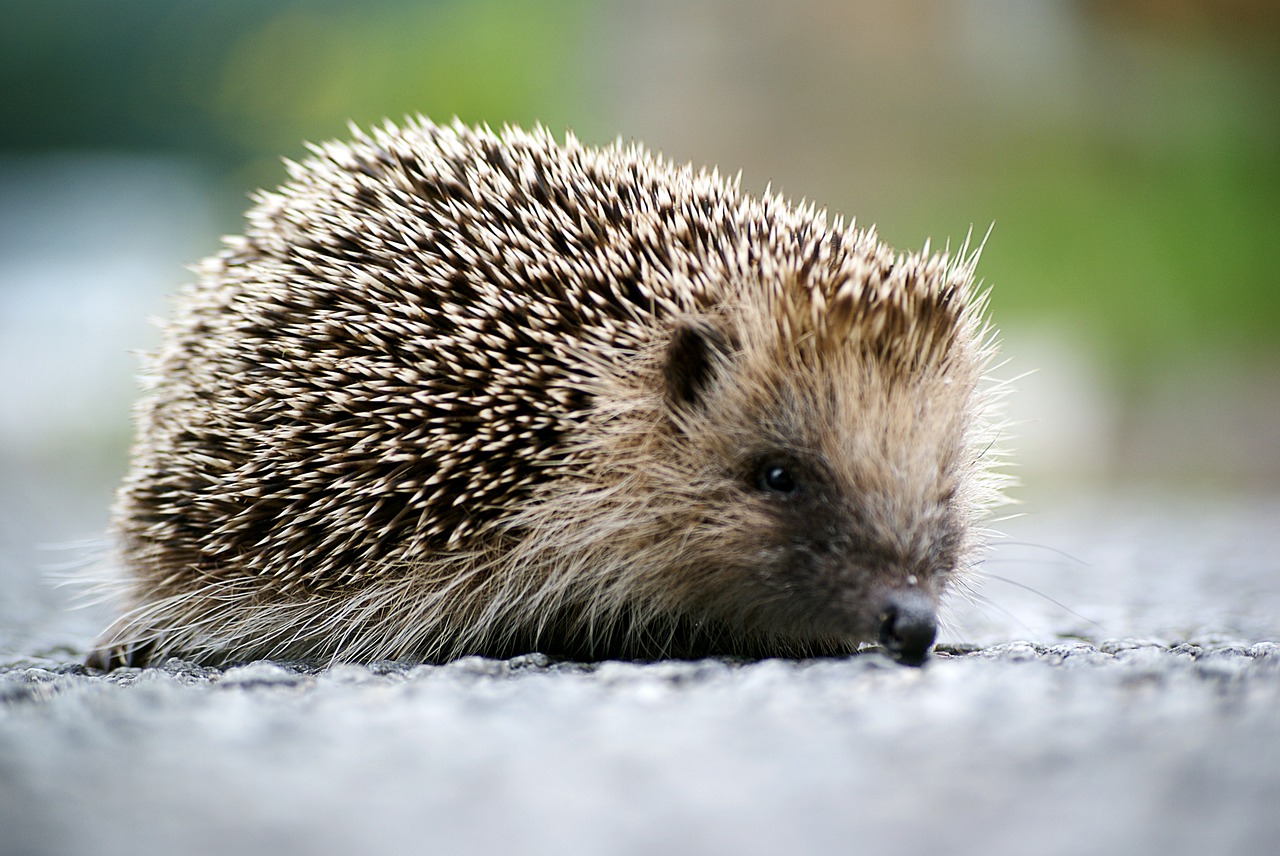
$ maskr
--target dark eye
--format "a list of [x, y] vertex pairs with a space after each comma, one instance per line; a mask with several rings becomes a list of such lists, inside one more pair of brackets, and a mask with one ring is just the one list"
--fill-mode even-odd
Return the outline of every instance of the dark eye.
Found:
[[797, 488], [797, 481], [793, 470], [786, 465], [775, 463], [767, 463], [759, 470], [758, 485], [761, 489], [783, 494], [793, 493]]

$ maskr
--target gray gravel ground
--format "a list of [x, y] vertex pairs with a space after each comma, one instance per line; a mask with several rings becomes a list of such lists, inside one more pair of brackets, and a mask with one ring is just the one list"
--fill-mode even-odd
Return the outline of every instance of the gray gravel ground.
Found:
[[[1280, 847], [1280, 498], [1175, 501], [1167, 497], [1093, 498], [1043, 503], [1031, 517], [1002, 525], [1010, 536], [988, 563], [978, 603], [958, 602], [942, 651], [923, 670], [897, 667], [875, 652], [844, 660], [563, 664], [536, 655], [505, 661], [470, 659], [443, 666], [342, 666], [322, 671], [266, 661], [218, 671], [173, 660], [162, 668], [95, 674], [75, 665], [80, 626], [63, 623], [56, 598], [3, 608], [14, 619], [0, 633], [0, 854], [672, 853], [1169, 854], [1276, 854]], [[0, 593], [29, 591], [10, 568], [0, 570]]]

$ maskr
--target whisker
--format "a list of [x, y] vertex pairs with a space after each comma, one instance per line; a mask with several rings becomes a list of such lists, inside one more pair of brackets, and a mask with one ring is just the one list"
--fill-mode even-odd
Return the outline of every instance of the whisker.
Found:
[[991, 608], [1002, 614], [1016, 624], [1029, 635], [1034, 634], [1034, 630], [1010, 610], [993, 601], [990, 597], [980, 593], [969, 584], [961, 584], [956, 587], [961, 590], [968, 601], [979, 608]]
[[1012, 579], [998, 575], [984, 572], [981, 576], [1010, 585], [1036, 595], [1075, 617], [1091, 625], [1100, 631], [1106, 631], [1102, 624], [1085, 616], [1052, 597], [1030, 586]]
[[1030, 548], [1050, 552], [1067, 559], [1076, 564], [1086, 567], [1092, 567], [1090, 563], [1083, 560], [1064, 550], [1047, 545], [1034, 542], [1007, 540], [1002, 539], [992, 544], [993, 549], [999, 549], [1006, 546]]
[[1061, 567], [1065, 565], [1060, 559], [1048, 558], [1029, 558], [1013, 556], [1006, 557], [996, 556], [988, 556], [981, 561], [983, 566], [994, 564], [1013, 564], [1031, 566], [1042, 566]]

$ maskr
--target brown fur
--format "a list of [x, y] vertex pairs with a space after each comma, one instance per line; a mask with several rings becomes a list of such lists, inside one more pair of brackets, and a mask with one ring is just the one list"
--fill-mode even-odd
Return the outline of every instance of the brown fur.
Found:
[[[90, 660], [97, 665], [138, 664], [176, 654], [213, 662], [258, 658], [439, 660], [469, 653], [500, 655], [536, 649], [580, 657], [809, 654], [847, 651], [876, 638], [891, 593], [910, 589], [933, 604], [976, 554], [978, 517], [998, 498], [987, 393], [979, 385], [993, 348], [972, 283], [973, 256], [898, 255], [863, 232], [771, 196], [753, 200], [715, 175], [672, 166], [631, 145], [598, 150], [508, 128], [500, 135], [420, 121], [316, 148], [278, 192], [260, 195], [244, 235], [201, 266], [197, 283], [182, 292], [138, 411], [138, 438], [114, 519], [122, 553], [124, 610]], [[798, 486], [785, 494], [760, 481], [773, 465]]]

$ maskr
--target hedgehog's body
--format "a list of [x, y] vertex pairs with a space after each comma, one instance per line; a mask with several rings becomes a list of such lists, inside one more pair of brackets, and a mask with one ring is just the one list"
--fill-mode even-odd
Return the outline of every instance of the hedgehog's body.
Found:
[[540, 650], [580, 657], [843, 652], [879, 637], [912, 661], [928, 649], [938, 596], [973, 554], [975, 518], [996, 496], [979, 376], [989, 352], [971, 282], [971, 261], [895, 255], [868, 233], [828, 227], [822, 215], [746, 196], [716, 176], [674, 168], [633, 147], [594, 150], [512, 130], [499, 135], [419, 123], [316, 149], [279, 192], [261, 197], [244, 236], [201, 267], [197, 284], [182, 294], [142, 405], [134, 461], [116, 510], [130, 607], [100, 641], [94, 663], [142, 663], [171, 653], [215, 662], [265, 657], [320, 659], [421, 659]]

